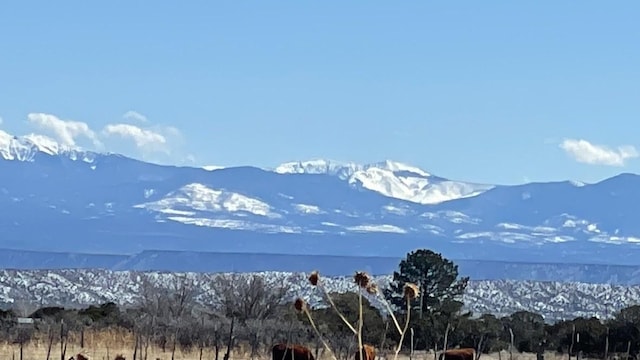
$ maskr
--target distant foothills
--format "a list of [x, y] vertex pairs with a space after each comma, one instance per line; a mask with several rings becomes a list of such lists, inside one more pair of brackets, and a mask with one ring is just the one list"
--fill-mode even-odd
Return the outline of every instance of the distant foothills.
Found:
[[[156, 271], [213, 273], [222, 272], [240, 272], [244, 273], [272, 271], [295, 272], [308, 272], [314, 269], [318, 269], [328, 276], [350, 276], [356, 271], [366, 271], [374, 275], [388, 275], [398, 270], [398, 263], [402, 257], [371, 257], [316, 255], [304, 255], [253, 253], [223, 253], [149, 250], [131, 255], [111, 255], [29, 251], [0, 249], [0, 268], [23, 270], [100, 269], [119, 271]], [[633, 285], [640, 284], [639, 266], [590, 264], [533, 263], [481, 260], [455, 260], [461, 276], [468, 276], [475, 280], [518, 280], [579, 282], [596, 284]]]

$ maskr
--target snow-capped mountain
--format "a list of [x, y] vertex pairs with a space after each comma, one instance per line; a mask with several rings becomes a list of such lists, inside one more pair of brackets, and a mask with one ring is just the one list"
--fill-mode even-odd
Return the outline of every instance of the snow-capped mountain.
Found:
[[492, 185], [476, 184], [449, 180], [432, 175], [419, 168], [405, 164], [388, 160], [379, 163], [367, 164], [343, 163], [334, 161], [318, 159], [309, 161], [285, 163], [275, 168], [275, 172], [282, 174], [320, 174], [336, 176], [354, 186], [374, 191], [389, 197], [424, 204], [435, 204], [456, 199], [474, 196], [492, 188]]
[[640, 175], [622, 174], [595, 184], [572, 182], [532, 183], [515, 186], [480, 185], [444, 179], [412, 166], [390, 161], [371, 164], [340, 163], [322, 160], [287, 163], [272, 169], [249, 167], [204, 168], [164, 166], [143, 162], [115, 154], [103, 154], [62, 146], [42, 136], [16, 137], [0, 132], [0, 248], [118, 254], [155, 250], [220, 251], [376, 256], [403, 256], [408, 250], [427, 247], [441, 252], [450, 258], [541, 262], [616, 263], [640, 264], [640, 225], [636, 215], [640, 209]]
[[0, 159], [32, 162], [39, 153], [50, 155], [56, 155], [65, 156], [73, 160], [80, 159], [86, 162], [91, 162], [96, 153], [84, 151], [75, 147], [64, 146], [45, 136], [36, 134], [31, 134], [20, 137], [17, 137], [0, 130]]

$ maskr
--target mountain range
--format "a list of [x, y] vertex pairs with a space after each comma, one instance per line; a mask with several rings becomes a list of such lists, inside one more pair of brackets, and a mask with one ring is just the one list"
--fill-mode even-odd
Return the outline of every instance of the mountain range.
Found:
[[212, 166], [196, 167], [158, 165], [111, 153], [99, 153], [61, 145], [41, 135], [13, 136], [0, 130], [0, 248], [25, 251], [120, 255], [130, 255], [148, 251], [166, 251], [344, 256], [400, 258], [415, 248], [430, 248], [452, 259], [509, 262], [640, 265], [640, 223], [638, 217], [640, 194], [640, 176], [626, 173], [592, 184], [569, 181], [508, 185], [482, 184], [446, 179], [409, 165], [393, 161], [365, 164], [318, 160], [285, 163], [272, 169], [245, 166], [224, 168]]

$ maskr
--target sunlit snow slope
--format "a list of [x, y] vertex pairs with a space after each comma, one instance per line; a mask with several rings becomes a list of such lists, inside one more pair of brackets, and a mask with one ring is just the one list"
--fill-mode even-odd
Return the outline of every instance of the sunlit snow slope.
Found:
[[353, 163], [343, 163], [325, 160], [313, 160], [309, 161], [285, 163], [275, 168], [275, 172], [282, 174], [325, 174], [339, 177], [355, 187], [360, 187], [377, 192], [388, 197], [405, 200], [422, 204], [435, 204], [451, 200], [479, 195], [483, 192], [492, 188], [492, 185], [478, 184], [447, 180], [430, 174], [425, 171], [413, 166], [388, 160], [383, 162], [362, 165]]

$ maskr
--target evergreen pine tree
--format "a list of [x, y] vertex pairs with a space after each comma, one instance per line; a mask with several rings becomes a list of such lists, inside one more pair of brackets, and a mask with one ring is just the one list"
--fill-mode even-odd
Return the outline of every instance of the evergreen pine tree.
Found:
[[420, 249], [408, 253], [405, 259], [400, 262], [398, 271], [394, 272], [392, 281], [388, 289], [385, 289], [385, 296], [390, 303], [396, 306], [399, 310], [406, 309], [406, 304], [402, 295], [404, 283], [410, 282], [419, 286], [421, 295], [413, 301], [412, 308], [420, 319], [424, 316], [438, 313], [445, 314], [455, 314], [463, 305], [460, 298], [464, 292], [468, 283], [469, 277], [458, 278], [458, 266], [451, 261], [444, 258], [439, 254], [427, 249]]

